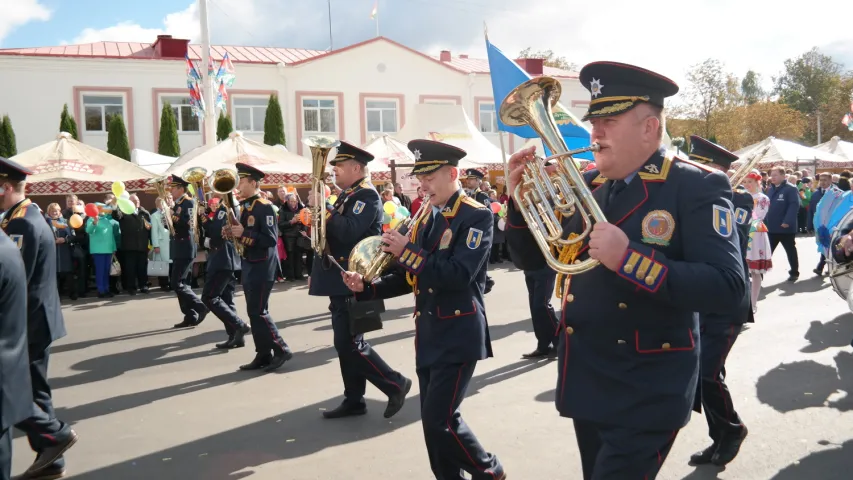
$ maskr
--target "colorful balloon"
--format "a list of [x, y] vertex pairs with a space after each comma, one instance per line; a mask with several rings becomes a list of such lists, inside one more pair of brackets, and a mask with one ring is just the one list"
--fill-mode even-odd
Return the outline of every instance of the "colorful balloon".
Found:
[[390, 215], [394, 214], [397, 210], [397, 205], [392, 201], [386, 201], [383, 206], [383, 209], [386, 214]]
[[83, 222], [82, 217], [81, 218], [79, 214], [74, 214], [69, 218], [68, 222], [71, 227], [71, 228], [76, 229], [80, 228], [82, 226]]
[[127, 198], [117, 198], [117, 205], [120, 211], [125, 214], [130, 215], [134, 213], [136, 209], [135, 205]]
[[111, 189], [113, 193], [116, 197], [121, 197], [123, 193], [127, 192], [126, 191], [126, 188], [123, 182], [119, 181], [116, 181], [112, 183]]
[[309, 226], [311, 223], [311, 214], [309, 209], [308, 208], [304, 208], [300, 211], [299, 216], [300, 222], [305, 226]]
[[389, 226], [389, 228], [395, 229], [402, 221], [402, 219], [400, 218], [394, 218], [390, 221]]
[[327, 184], [324, 188], [325, 196], [327, 198], [329, 198], [331, 194], [331, 190], [329, 186]]
[[85, 205], [84, 209], [84, 213], [89, 217], [97, 217], [99, 214], [99, 207], [92, 203], [90, 203]]
[[501, 210], [501, 206], [500, 204], [496, 202], [492, 202], [490, 205], [491, 211], [495, 214], [496, 214]]
[[337, 200], [338, 199], [337, 195], [330, 195], [328, 198], [329, 203], [334, 204]]
[[410, 212], [409, 211], [406, 207], [402, 206], [398, 206], [397, 210], [396, 211], [397, 216], [401, 218], [406, 218], [410, 216]]
[[383, 212], [383, 219], [382, 223], [386, 225], [390, 223], [393, 219], [392, 215], [391, 215], [387, 213]]

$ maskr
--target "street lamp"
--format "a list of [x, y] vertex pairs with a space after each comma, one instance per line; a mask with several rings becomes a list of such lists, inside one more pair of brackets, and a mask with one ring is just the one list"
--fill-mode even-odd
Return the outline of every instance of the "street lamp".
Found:
[[815, 100], [813, 100], [811, 96], [807, 96], [806, 98], [813, 106], [817, 121], [817, 143], [818, 145], [822, 143], [821, 138], [821, 122], [820, 111]]

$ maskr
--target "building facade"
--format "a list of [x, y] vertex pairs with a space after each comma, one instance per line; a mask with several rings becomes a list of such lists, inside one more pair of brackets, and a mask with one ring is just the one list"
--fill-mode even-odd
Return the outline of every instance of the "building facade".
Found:
[[[299, 139], [318, 134], [330, 135], [361, 146], [375, 134], [396, 134], [405, 124], [408, 112], [418, 103], [445, 103], [462, 105], [473, 122], [497, 146], [496, 114], [487, 61], [445, 51], [434, 57], [381, 37], [333, 51], [256, 47], [212, 47], [215, 63], [227, 52], [235, 67], [237, 77], [227, 102], [234, 129], [255, 140], [262, 141], [267, 102], [272, 93], [280, 97], [288, 149], [308, 157], [309, 153]], [[169, 101], [176, 113], [182, 154], [204, 143], [202, 121], [192, 115], [186, 83], [186, 55], [198, 62], [201, 47], [169, 36], [159, 36], [153, 44], [110, 42], [67, 46], [0, 50], [0, 114], [10, 114], [17, 137], [18, 152], [52, 140], [58, 132], [59, 114], [66, 103], [77, 121], [80, 141], [106, 150], [108, 117], [120, 113], [126, 122], [131, 148], [157, 152], [161, 106]], [[580, 118], [590, 100], [575, 73], [544, 66], [541, 60], [529, 59], [518, 62], [533, 75], [545, 74], [559, 78], [563, 88], [561, 103]], [[505, 145], [509, 152], [521, 147], [525, 140], [508, 135]]]

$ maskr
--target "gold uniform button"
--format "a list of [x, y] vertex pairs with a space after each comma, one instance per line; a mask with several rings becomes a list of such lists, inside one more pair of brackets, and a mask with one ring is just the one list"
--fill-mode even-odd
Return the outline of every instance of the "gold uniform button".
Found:
[[617, 340], [617, 344], [624, 344], [628, 343], [624, 340], [621, 339]]
[[581, 262], [581, 260], [576, 260], [572, 263], [576, 264], [580, 264]]
[[433, 289], [431, 288], [429, 288], [428, 291], [429, 293], [433, 293]]
[[566, 297], [566, 302], [569, 303], [573, 302], [574, 298], [573, 294], [568, 294]]
[[619, 303], [618, 306], [619, 309], [627, 309], [627, 304], [623, 303]]
[[669, 350], [671, 348], [671, 344], [667, 342], [662, 345], [662, 349], [665, 350]]
[[572, 335], [574, 331], [572, 327], [566, 327], [566, 332], [568, 335]]
[[454, 314], [458, 316], [459, 315], [461, 314], [461, 311], [459, 310], [455, 310]]
[[415, 311], [415, 316], [418, 317], [422, 314], [420, 313], [422, 312], [418, 311], [416, 313]]
[[628, 274], [630, 274], [632, 273], [634, 269], [634, 265], [632, 264], [626, 264], [623, 268], [624, 272]]
[[651, 276], [647, 276], [645, 279], [645, 283], [649, 286], [651, 286], [655, 283], [655, 279]]
[[416, 290], [416, 295], [419, 295], [420, 294], [420, 290]]

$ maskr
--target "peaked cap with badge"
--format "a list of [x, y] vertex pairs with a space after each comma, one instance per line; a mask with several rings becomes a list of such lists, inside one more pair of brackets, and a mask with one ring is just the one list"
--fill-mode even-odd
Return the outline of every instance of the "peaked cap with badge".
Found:
[[337, 149], [335, 157], [329, 161], [329, 164], [333, 166], [342, 161], [353, 160], [365, 165], [374, 159], [374, 156], [368, 152], [349, 143], [341, 141]]
[[467, 156], [467, 152], [457, 147], [444, 143], [436, 141], [420, 139], [410, 141], [407, 145], [409, 149], [415, 155], [415, 165], [411, 173], [412, 175], [429, 174], [445, 166], [458, 166], [460, 160]]
[[189, 183], [182, 179], [179, 175], [176, 175], [172, 174], [169, 181], [169, 186], [172, 187], [180, 187], [187, 188], [189, 185]]
[[739, 157], [725, 148], [697, 135], [692, 135], [690, 138], [691, 150], [689, 156], [691, 160], [704, 164], [715, 164], [728, 170], [733, 162], [739, 159]]
[[236, 163], [235, 167], [236, 167], [239, 178], [247, 177], [259, 182], [261, 180], [266, 176], [264, 172], [250, 165], [243, 163]]
[[618, 115], [626, 112], [642, 102], [646, 102], [660, 107], [664, 107], [664, 99], [674, 95], [679, 91], [678, 85], [670, 79], [664, 76], [643, 68], [627, 64], [615, 62], [601, 61], [588, 64], [582, 68], [579, 77], [582, 84], [591, 94], [591, 100], [586, 114], [582, 120]]
[[0, 156], [0, 181], [4, 179], [14, 182], [26, 181], [28, 175], [32, 175], [34, 172], [9, 159]]
[[468, 179], [472, 178], [476, 178], [481, 180], [485, 178], [485, 177], [484, 173], [476, 169], [472, 168], [466, 170], [466, 175]]

